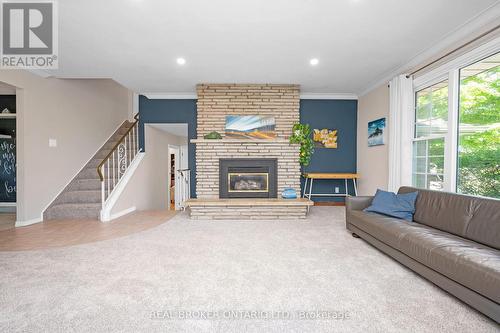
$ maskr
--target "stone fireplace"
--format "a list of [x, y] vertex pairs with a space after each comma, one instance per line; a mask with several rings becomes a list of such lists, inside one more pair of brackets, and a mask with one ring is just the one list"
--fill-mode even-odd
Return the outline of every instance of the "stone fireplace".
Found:
[[[285, 188], [293, 188], [300, 194], [300, 165], [298, 161], [299, 145], [289, 143], [293, 124], [299, 121], [299, 105], [300, 101], [298, 85], [278, 84], [199, 84], [197, 88], [197, 139], [191, 140], [196, 146], [196, 189], [197, 199], [193, 199], [189, 204], [191, 217], [201, 219], [240, 218], [304, 218], [309, 204], [303, 201], [279, 200], [280, 194]], [[276, 137], [271, 139], [240, 139], [226, 138], [224, 134], [225, 121], [227, 115], [261, 115], [275, 118]], [[223, 139], [203, 139], [204, 135], [215, 130], [222, 135]]]
[[277, 159], [220, 159], [219, 164], [219, 194], [220, 198], [277, 198]]

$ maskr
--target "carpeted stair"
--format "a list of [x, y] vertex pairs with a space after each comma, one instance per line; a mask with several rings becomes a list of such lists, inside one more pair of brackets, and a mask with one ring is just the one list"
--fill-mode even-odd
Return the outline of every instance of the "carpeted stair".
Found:
[[126, 120], [120, 127], [101, 148], [60, 194], [51, 204], [44, 213], [44, 220], [75, 219], [99, 219], [100, 211], [102, 207], [101, 200], [101, 183], [96, 168], [131, 126], [134, 124]]

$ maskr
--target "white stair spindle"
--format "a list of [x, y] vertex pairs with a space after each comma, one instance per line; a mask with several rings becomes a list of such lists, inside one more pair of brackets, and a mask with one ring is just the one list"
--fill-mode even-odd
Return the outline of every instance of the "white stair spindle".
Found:
[[116, 188], [115, 187], [116, 182], [115, 175], [116, 164], [115, 163], [115, 154], [116, 150], [114, 150], [112, 154], [113, 163], [112, 174], [113, 179], [112, 184], [113, 185], [112, 189]]
[[132, 160], [132, 156], [133, 152], [132, 154], [133, 146], [132, 148], [130, 139], [131, 137], [131, 133], [130, 131], [127, 135], [128, 145], [130, 147], [131, 153], [129, 155], [129, 160], [128, 165], [130, 165]]
[[[124, 161], [125, 167], [125, 171], [127, 167], [128, 169], [128, 161], [127, 161], [129, 153], [128, 155], [128, 147], [126, 138], [126, 136], [124, 140], [125, 152]], [[123, 172], [120, 172], [120, 175], [123, 176]]]
[[134, 151], [137, 151], [136, 147], [135, 136], [135, 124], [132, 130], [133, 144]]
[[[105, 181], [103, 178], [101, 181], [101, 199], [103, 205], [105, 201]], [[102, 175], [104, 174], [103, 170], [103, 166], [101, 166], [100, 168], [101, 172], [101, 176]]]
[[105, 164], [106, 165], [107, 175], [107, 193], [106, 200], [108, 196], [109, 198], [110, 190], [110, 176], [109, 163], [109, 159], [108, 159]]

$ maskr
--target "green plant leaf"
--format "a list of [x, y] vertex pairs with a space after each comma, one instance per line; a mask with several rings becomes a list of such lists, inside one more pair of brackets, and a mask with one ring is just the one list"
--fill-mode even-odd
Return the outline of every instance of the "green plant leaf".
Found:
[[314, 149], [314, 145], [313, 141], [311, 137], [311, 130], [309, 125], [305, 124], [295, 123], [292, 128], [292, 135], [290, 138], [290, 143], [295, 144], [300, 144], [299, 163], [303, 166], [308, 166], [311, 160]]

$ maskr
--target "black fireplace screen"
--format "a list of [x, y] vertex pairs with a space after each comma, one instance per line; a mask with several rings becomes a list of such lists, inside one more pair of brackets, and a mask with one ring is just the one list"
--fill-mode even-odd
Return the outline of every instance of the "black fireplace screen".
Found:
[[228, 192], [268, 192], [269, 188], [268, 185], [269, 173], [233, 173], [229, 172], [228, 175]]
[[219, 162], [219, 194], [220, 198], [277, 198], [277, 159], [221, 159]]

